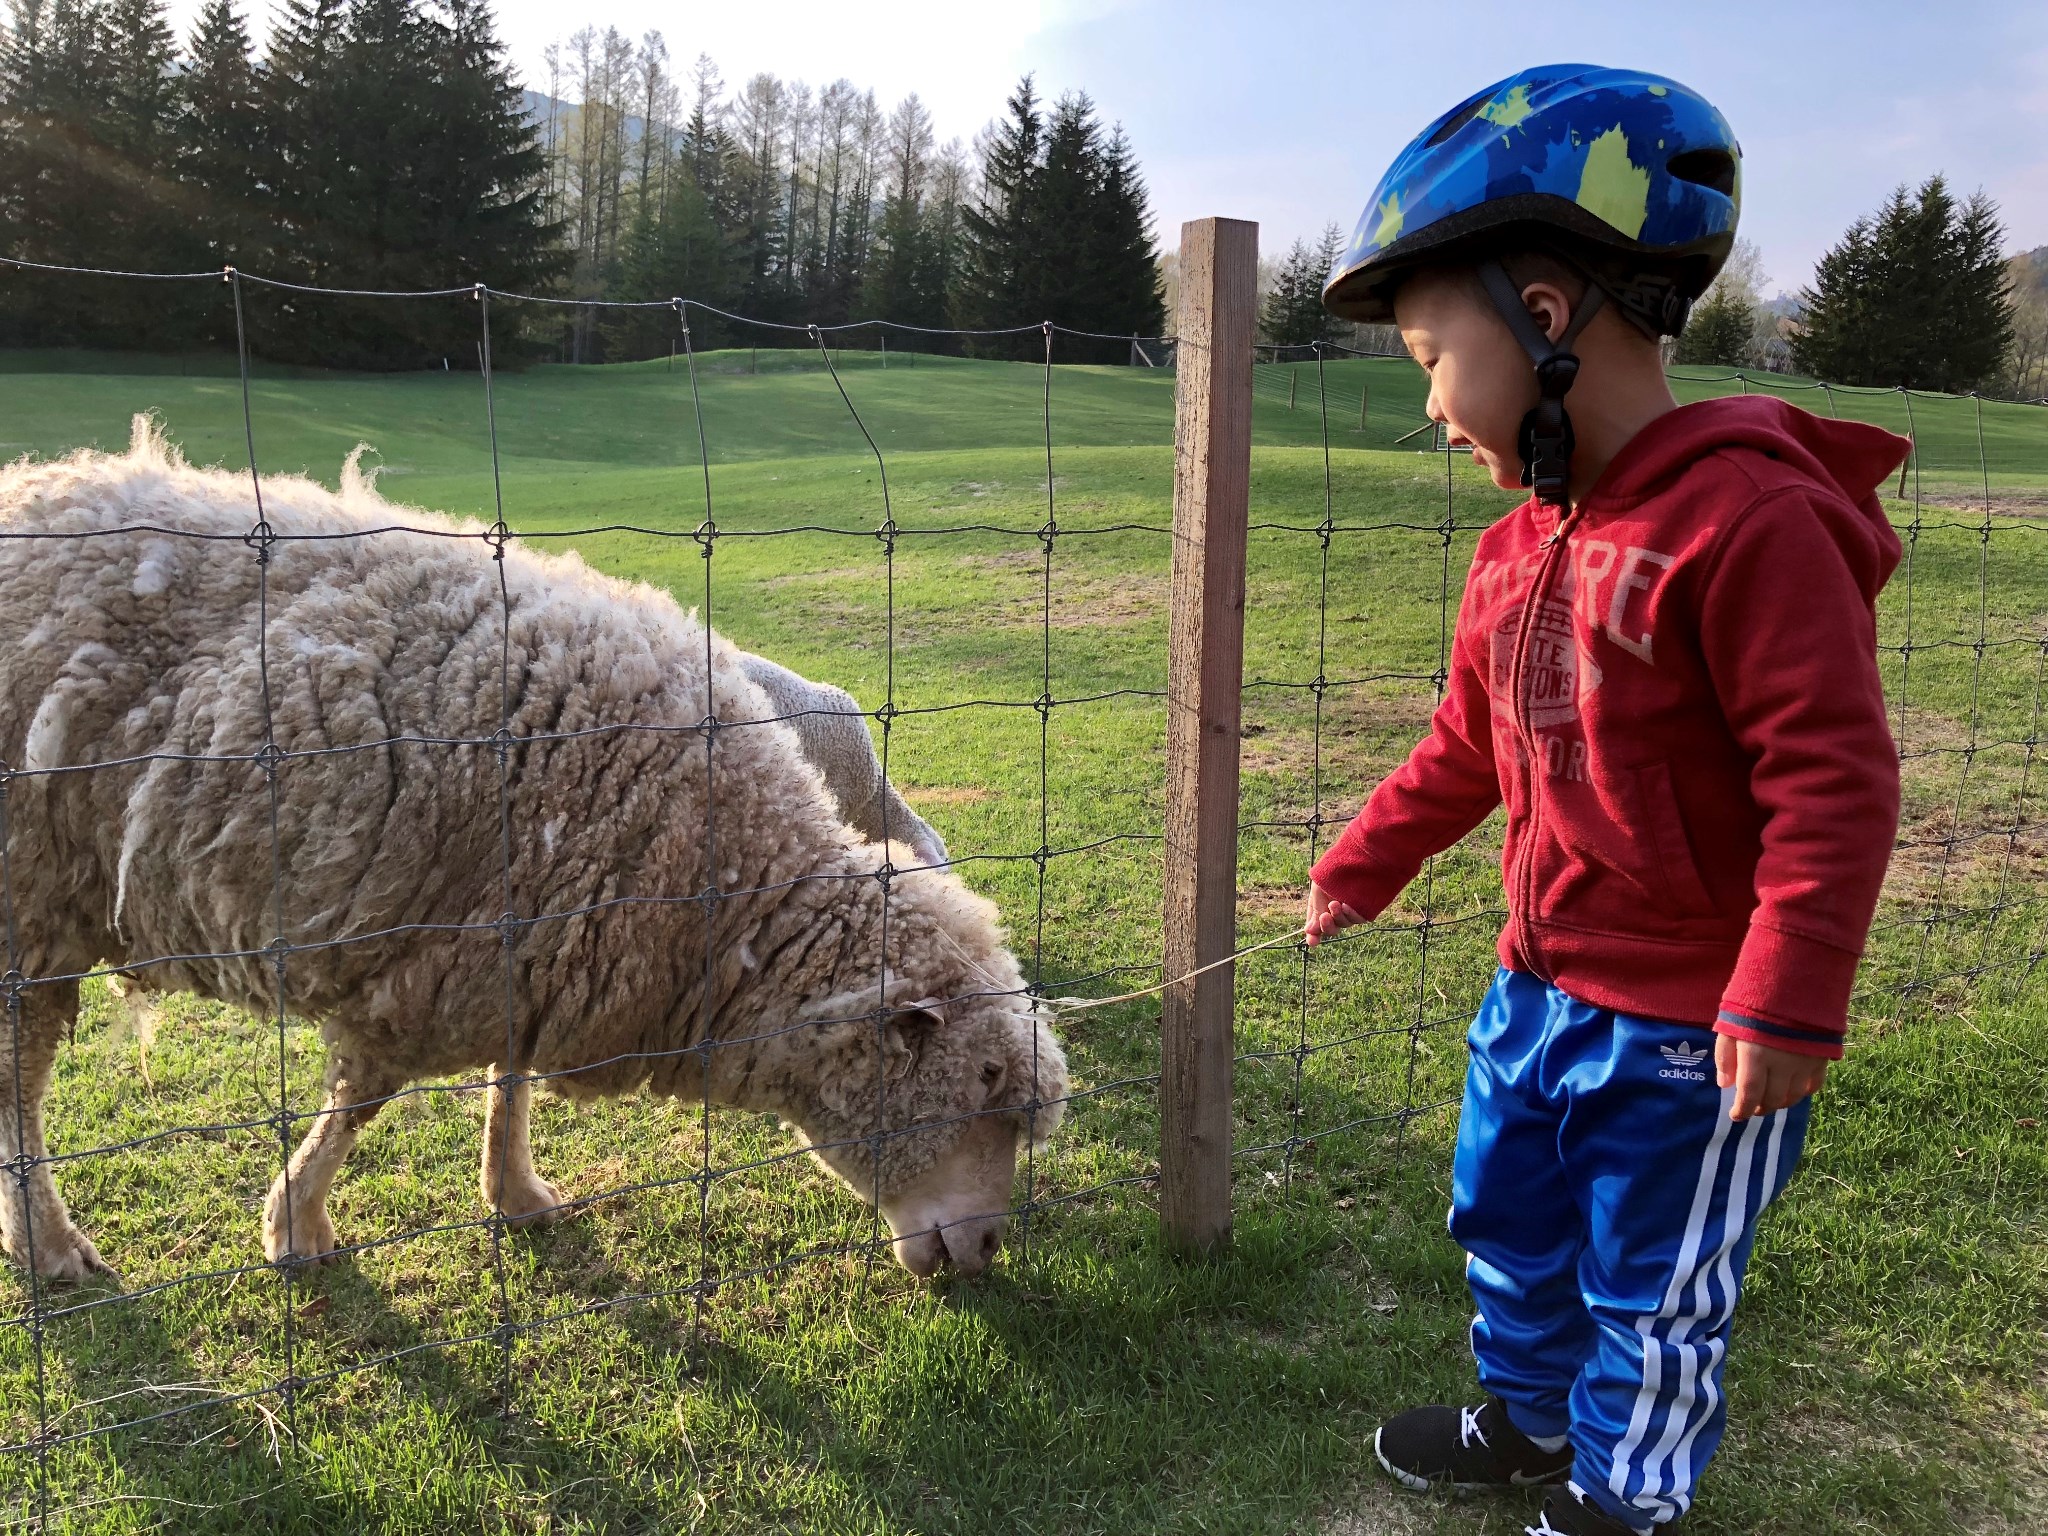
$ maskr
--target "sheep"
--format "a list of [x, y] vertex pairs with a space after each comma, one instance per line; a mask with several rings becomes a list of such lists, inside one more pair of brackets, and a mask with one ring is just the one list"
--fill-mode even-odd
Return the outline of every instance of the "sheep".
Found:
[[0, 468], [0, 793], [11, 927], [0, 1011], [0, 1152], [26, 1174], [0, 1178], [0, 1243], [15, 1261], [67, 1282], [108, 1268], [56, 1194], [42, 1114], [58, 1044], [78, 1014], [81, 977], [105, 963], [145, 990], [194, 992], [253, 1011], [316, 1021], [328, 1049], [325, 1102], [265, 1201], [262, 1248], [272, 1262], [312, 1261], [337, 1249], [326, 1195], [365, 1123], [411, 1081], [488, 1069], [485, 1202], [514, 1223], [548, 1218], [564, 1203], [531, 1166], [525, 1116], [531, 1081], [574, 1098], [639, 1091], [770, 1112], [889, 1225], [895, 1257], [915, 1274], [981, 1271], [1000, 1246], [1020, 1142], [1041, 1143], [1059, 1125], [1068, 1087], [1063, 1051], [1004, 944], [996, 910], [952, 873], [854, 832], [731, 646], [662, 594], [436, 515], [393, 506], [352, 475], [338, 495], [300, 477], [249, 478], [190, 466], [139, 416], [131, 450]]
[[810, 680], [762, 656], [741, 651], [740, 660], [747, 675], [768, 698], [772, 707], [796, 732], [806, 756], [818, 767], [846, 822], [875, 842], [891, 837], [911, 844], [927, 864], [944, 865], [950, 857], [942, 837], [905, 802], [886, 776], [856, 700], [843, 689]]

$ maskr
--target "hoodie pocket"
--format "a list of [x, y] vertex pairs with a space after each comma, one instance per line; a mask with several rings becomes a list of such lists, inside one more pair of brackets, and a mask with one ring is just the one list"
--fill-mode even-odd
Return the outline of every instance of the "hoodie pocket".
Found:
[[1659, 761], [1634, 770], [1640, 820], [1673, 914], [1688, 917], [1715, 917], [1719, 913], [1703, 881], [1694, 858], [1667, 763]]

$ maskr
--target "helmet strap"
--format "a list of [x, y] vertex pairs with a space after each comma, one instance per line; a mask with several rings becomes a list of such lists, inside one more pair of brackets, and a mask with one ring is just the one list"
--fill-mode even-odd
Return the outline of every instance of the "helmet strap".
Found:
[[1518, 450], [1523, 463], [1522, 484], [1532, 488], [1538, 502], [1561, 509], [1567, 508], [1570, 459], [1575, 446], [1573, 427], [1562, 402], [1575, 381], [1581, 361], [1571, 349], [1576, 337], [1599, 310], [1605, 297], [1601, 286], [1589, 281], [1566, 329], [1554, 343], [1536, 323], [1518, 289], [1498, 259], [1480, 262], [1476, 269], [1496, 308], [1532, 360], [1540, 393], [1539, 403], [1524, 416], [1518, 434]]

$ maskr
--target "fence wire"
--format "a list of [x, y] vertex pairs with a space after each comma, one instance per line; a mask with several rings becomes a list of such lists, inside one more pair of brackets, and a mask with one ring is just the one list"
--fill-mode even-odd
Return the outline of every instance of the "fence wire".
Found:
[[[559, 302], [476, 285], [421, 294], [369, 294], [282, 284], [231, 270], [156, 278], [219, 284], [233, 305], [253, 522], [232, 537], [143, 520], [89, 536], [187, 538], [217, 559], [255, 562], [262, 739], [245, 752], [148, 752], [75, 765], [0, 764], [0, 896], [15, 1137], [3, 1169], [27, 1219], [36, 1181], [203, 1142], [276, 1141], [286, 1257], [173, 1272], [134, 1287], [56, 1287], [38, 1274], [31, 1218], [21, 1307], [0, 1320], [0, 1341], [25, 1353], [35, 1401], [0, 1410], [0, 1482], [7, 1518], [52, 1530], [74, 1500], [66, 1454], [181, 1423], [196, 1448], [244, 1408], [283, 1448], [349, 1379], [427, 1358], [476, 1353], [508, 1419], [523, 1411], [522, 1346], [551, 1330], [648, 1304], [687, 1311], [691, 1361], [715, 1345], [719, 1295], [808, 1266], [854, 1265], [865, 1291], [892, 1242], [879, 1214], [882, 1152], [913, 1127], [894, 1123], [884, 1059], [891, 890], [905, 868], [731, 886], [721, 872], [721, 745], [731, 733], [822, 711], [720, 720], [712, 688], [722, 553], [770, 542], [880, 557], [880, 702], [861, 712], [889, 778], [906, 724], [1036, 719], [1035, 844], [951, 853], [949, 867], [1008, 893], [1030, 1002], [1162, 981], [1156, 944], [1107, 942], [1057, 879], [1075, 871], [1140, 903], [1156, 897], [1163, 838], [1161, 774], [1089, 739], [1089, 709], [1127, 711], [1138, 741], [1164, 740], [1165, 643], [1147, 667], [1062, 676], [1060, 602], [1096, 571], [1167, 556], [1170, 523], [1118, 513], [1084, 522], [1064, 502], [1055, 446], [1061, 338], [1114, 341], [1046, 323], [999, 333], [902, 331], [947, 338], [1039, 335], [1043, 518], [897, 518], [889, 454], [864, 415], [843, 347], [869, 327], [773, 326], [679, 299], [641, 308], [673, 311], [686, 382], [703, 506], [672, 523], [628, 519], [515, 529], [507, 517], [492, 306]], [[1325, 344], [1254, 363], [1261, 418], [1314, 411], [1314, 429], [1262, 450], [1253, 485], [1244, 714], [1240, 935], [1250, 941], [1298, 924], [1307, 872], [1375, 779], [1405, 756], [1445, 691], [1457, 595], [1476, 534], [1515, 499], [1492, 491], [1428, 426], [1406, 363]], [[1897, 392], [1857, 397], [1897, 405], [1917, 450], [1891, 504], [1907, 554], [1881, 609], [1880, 644], [1908, 792], [1897, 857], [1855, 1005], [1867, 1017], [1964, 1002], [1989, 980], [2013, 994], [2036, 978], [2048, 938], [2035, 764], [2048, 655], [2041, 511], [2027, 486], [1995, 486], [1983, 402]], [[1458, 1101], [1461, 1030], [1492, 973], [1498, 823], [1430, 865], [1392, 912], [1326, 946], [1277, 948], [1238, 965], [1238, 1163], [1246, 1191], [1353, 1187], [1403, 1154], [1412, 1129]], [[405, 521], [337, 534], [266, 517], [244, 283], [320, 298], [472, 304], [477, 318], [477, 432], [488, 444], [491, 519], [475, 532]], [[269, 935], [258, 945], [55, 964], [22, 934], [24, 788], [161, 764], [255, 768], [267, 827]], [[271, 592], [279, 560], [326, 542], [396, 536], [473, 542], [489, 553], [496, 589], [496, 729], [483, 736], [402, 734], [355, 742], [280, 741], [273, 709]], [[269, 1098], [261, 1113], [151, 1128], [88, 1146], [42, 1147], [29, 1013], [100, 984], [203, 963], [264, 971], [276, 1003], [262, 1023]], [[336, 1257], [443, 1264], [481, 1242], [490, 1302], [426, 1337], [369, 1339], [352, 1359], [305, 1335], [328, 1292], [298, 1247], [292, 1192], [324, 1146], [382, 1107], [483, 1101], [487, 1212], [339, 1243]], [[700, 718], [519, 730], [509, 550], [622, 536], [698, 556], [706, 683]], [[376, 753], [421, 775], [482, 774], [490, 789], [498, 911], [448, 913], [338, 938], [313, 937], [295, 910], [281, 807], [293, 773], [335, 772]], [[667, 1068], [698, 1077], [688, 1132], [665, 1170], [613, 1175], [541, 1215], [663, 1200], [693, 1259], [665, 1282], [540, 1290], [542, 1271], [505, 1196], [534, 1091], [609, 1073], [640, 1081]], [[297, 1097], [290, 979], [342, 948], [414, 940], [494, 946], [503, 985], [503, 1056], [480, 1075], [310, 1106]], [[521, 777], [543, 748], [667, 737], [702, 742], [702, 886], [554, 906], [519, 882], [517, 854], [539, 834], [518, 812]], [[847, 1023], [875, 1029], [873, 1125], [859, 1140], [875, 1175], [863, 1230], [780, 1246], [718, 1217], [718, 1195], [757, 1177], [795, 1177], [806, 1149], [764, 1150], [711, 1116], [715, 1059]], [[692, 313], [814, 352], [843, 409], [849, 447], [874, 461], [878, 504], [866, 525], [810, 515], [765, 526], [722, 511]], [[1127, 1198], [1142, 1205], [1156, 1180], [1157, 1006], [1131, 1004], [1066, 1028], [1077, 1080], [1060, 1106], [1031, 1097], [1013, 1226], [1017, 1263], [1073, 1230], [1052, 1218]], [[692, 915], [703, 957], [697, 1022], [685, 1042], [533, 1071], [540, 1019], [519, 994], [520, 960], [585, 922], [652, 907]], [[721, 1036], [714, 975], [723, 912], [818, 879], [875, 883], [881, 912], [873, 1007]], [[905, 702], [899, 683], [899, 562], [963, 543], [1031, 576], [1036, 693], [1019, 698], [965, 676], [943, 701]], [[54, 1363], [63, 1340], [104, 1320], [146, 1332], [154, 1308], [192, 1292], [227, 1298], [232, 1324], [262, 1337], [239, 1384], [149, 1378], [112, 1392]], [[1036, 1148], [1039, 1118], [1059, 1108], [1101, 1117], [1114, 1147], [1071, 1158]], [[1681, 390], [1813, 389], [1833, 412], [1846, 389], [1739, 375], [1682, 377]], [[1141, 806], [1119, 822], [1092, 758], [1105, 756]], [[1172, 361], [1172, 338], [1131, 338], [1138, 369]], [[82, 536], [9, 528], [0, 545]], [[1947, 417], [1973, 409], [1973, 437]]]
[[[1898, 431], [1915, 445], [1895, 482], [1879, 488], [1904, 555], [1879, 604], [1879, 656], [1902, 769], [1902, 816], [1890, 873], [1852, 1001], [1852, 1038], [1923, 1008], [1957, 1008], [2039, 987], [2048, 917], [2037, 759], [2047, 655], [2048, 418], [2037, 403], [1836, 385], [1744, 371], [1675, 369], [1672, 382], [1681, 402], [1719, 393], [1770, 393], [1830, 416], [1852, 414]], [[1262, 676], [1248, 660], [1245, 855], [1255, 905], [1274, 871], [1273, 904], [1288, 900], [1374, 780], [1401, 761], [1443, 693], [1461, 572], [1478, 534], [1522, 495], [1497, 491], [1419, 414], [1423, 387], [1353, 348], [1263, 348], [1254, 366], [1254, 398], [1268, 411], [1312, 412], [1320, 430], [1323, 521], [1313, 527], [1255, 494], [1248, 627], [1282, 626], [1286, 539], [1319, 544], [1312, 633], [1295, 635], [1294, 659], [1315, 658], [1313, 675]], [[1334, 1191], [1354, 1184], [1357, 1151], [1395, 1147], [1407, 1125], [1460, 1100], [1463, 1031], [1492, 973], [1492, 939], [1502, 919], [1497, 871], [1500, 813], [1458, 848], [1433, 860], [1383, 919], [1295, 957], [1284, 981], [1276, 963], [1240, 965], [1240, 1103], [1259, 1117], [1236, 1153], [1276, 1186], [1321, 1172]], [[1437, 455], [1438, 516], [1424, 515], [1420, 473], [1405, 496], [1350, 497], [1329, 448], [1363, 437], [1372, 445]], [[1294, 728], [1310, 747], [1306, 804], [1259, 816], [1261, 739]], [[1356, 607], [1371, 613], [1357, 661], [1331, 663], [1331, 615]], [[1369, 716], [1333, 740], [1331, 713], [1347, 705]], [[1347, 1028], [1319, 1037], [1315, 1020], [1343, 1021]], [[1262, 568], [1274, 596], [1261, 610]]]

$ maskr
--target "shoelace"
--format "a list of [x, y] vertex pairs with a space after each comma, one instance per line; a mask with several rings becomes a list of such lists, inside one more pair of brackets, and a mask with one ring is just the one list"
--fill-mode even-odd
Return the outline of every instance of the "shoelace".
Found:
[[[1491, 1446], [1479, 1424], [1478, 1418], [1481, 1408], [1465, 1407], [1461, 1409], [1461, 1444], [1468, 1447], [1476, 1440], [1483, 1446]], [[1556, 1532], [1549, 1535], [1556, 1536]]]
[[1550, 1525], [1545, 1511], [1539, 1513], [1538, 1525], [1524, 1527], [1524, 1536], [1564, 1536]]

